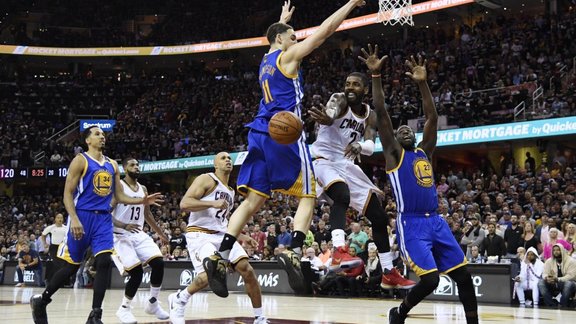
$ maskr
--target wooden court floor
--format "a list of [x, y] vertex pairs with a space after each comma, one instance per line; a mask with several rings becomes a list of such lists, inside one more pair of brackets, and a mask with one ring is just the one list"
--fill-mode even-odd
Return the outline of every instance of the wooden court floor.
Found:
[[[281, 295], [263, 295], [263, 310], [272, 323], [308, 323], [312, 324], [347, 323], [388, 323], [387, 314], [388, 308], [399, 305], [399, 300], [387, 299], [347, 299], [300, 297]], [[212, 323], [249, 324], [253, 321], [250, 301], [245, 294], [231, 294], [226, 300], [209, 293], [197, 293], [191, 300], [186, 309], [187, 324]], [[567, 324], [576, 322], [576, 311], [538, 308], [525, 308], [482, 305], [479, 308], [481, 323], [526, 323], [541, 324], [550, 323]], [[90, 310], [92, 291], [88, 289], [62, 289], [57, 292], [48, 308], [49, 324], [76, 324], [84, 323]], [[28, 302], [31, 295], [42, 292], [40, 288], [17, 288], [9, 286], [0, 286], [0, 324], [22, 324], [33, 323]], [[462, 307], [458, 304], [445, 302], [424, 302], [416, 307], [405, 323], [410, 324], [446, 324], [465, 323]], [[123, 290], [107, 290], [103, 307], [104, 311], [103, 323], [120, 323], [115, 315], [123, 294]], [[143, 309], [147, 291], [141, 290], [135, 298], [133, 313], [140, 323], [168, 323], [168, 321], [158, 321], [152, 316], [145, 314]], [[162, 291], [161, 296], [163, 307], [167, 310], [167, 297], [172, 291]]]

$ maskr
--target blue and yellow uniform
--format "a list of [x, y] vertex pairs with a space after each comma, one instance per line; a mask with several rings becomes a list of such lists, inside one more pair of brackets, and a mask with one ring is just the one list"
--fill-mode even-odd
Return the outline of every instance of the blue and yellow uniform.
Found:
[[402, 255], [408, 262], [417, 275], [420, 276], [437, 270], [442, 273], [448, 272], [466, 264], [467, 262], [462, 250], [453, 235], [447, 223], [436, 211], [438, 207], [437, 193], [434, 181], [432, 167], [423, 149], [418, 148], [413, 151], [402, 150], [401, 157], [397, 167], [387, 172], [396, 201], [398, 214], [396, 223], [398, 241]]
[[258, 113], [254, 120], [246, 126], [250, 128], [248, 139], [248, 153], [241, 167], [238, 178], [238, 190], [243, 194], [251, 191], [268, 198], [273, 190], [299, 197], [315, 197], [315, 179], [309, 150], [305, 142], [305, 134], [301, 135], [300, 139], [294, 143], [286, 145], [276, 143], [268, 134], [268, 123], [274, 114], [281, 111], [290, 111], [301, 117], [303, 91], [302, 78], [301, 74], [290, 75], [281, 68], [280, 61], [283, 54], [282, 50], [277, 50], [264, 56], [259, 69], [259, 80], [263, 93]]
[[68, 226], [69, 230], [65, 241], [59, 247], [57, 256], [72, 264], [80, 264], [88, 247], [91, 246], [93, 255], [105, 252], [112, 252], [113, 248], [113, 227], [111, 211], [111, 202], [114, 192], [114, 178], [117, 171], [116, 166], [108, 157], [104, 157], [104, 162], [100, 163], [85, 153], [80, 154], [85, 160], [84, 170], [79, 181], [74, 200], [77, 215], [84, 229], [85, 235], [79, 240], [75, 240], [70, 229], [70, 218], [68, 218]]

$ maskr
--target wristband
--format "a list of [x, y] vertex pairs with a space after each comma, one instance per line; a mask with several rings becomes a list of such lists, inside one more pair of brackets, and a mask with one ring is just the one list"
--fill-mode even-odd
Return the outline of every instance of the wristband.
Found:
[[377, 78], [381, 77], [381, 74], [372, 74], [371, 77], [373, 78]]
[[375, 145], [374, 141], [372, 140], [365, 140], [367, 141], [359, 142], [359, 143], [362, 149], [361, 150], [361, 154], [369, 156], [373, 154], [374, 153]]

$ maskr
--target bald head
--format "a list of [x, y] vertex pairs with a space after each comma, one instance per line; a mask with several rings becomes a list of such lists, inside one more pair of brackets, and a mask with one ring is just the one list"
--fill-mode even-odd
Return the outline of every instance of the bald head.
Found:
[[225, 152], [220, 152], [215, 156], [214, 161], [214, 167], [216, 171], [221, 171], [229, 173], [231, 172], [233, 167], [231, 157], [229, 153]]

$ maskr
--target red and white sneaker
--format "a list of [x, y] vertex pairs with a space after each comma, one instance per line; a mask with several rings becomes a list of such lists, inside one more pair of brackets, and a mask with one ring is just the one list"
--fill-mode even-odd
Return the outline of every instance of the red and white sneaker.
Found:
[[415, 286], [416, 282], [405, 278], [400, 274], [396, 268], [392, 268], [390, 271], [382, 276], [381, 287], [384, 289], [390, 289], [394, 288], [403, 289], [409, 289]]
[[363, 261], [358, 257], [353, 257], [348, 253], [348, 249], [345, 245], [341, 247], [335, 248], [332, 254], [332, 260], [329, 269], [332, 271], [336, 271], [348, 269], [355, 268], [361, 265]]

